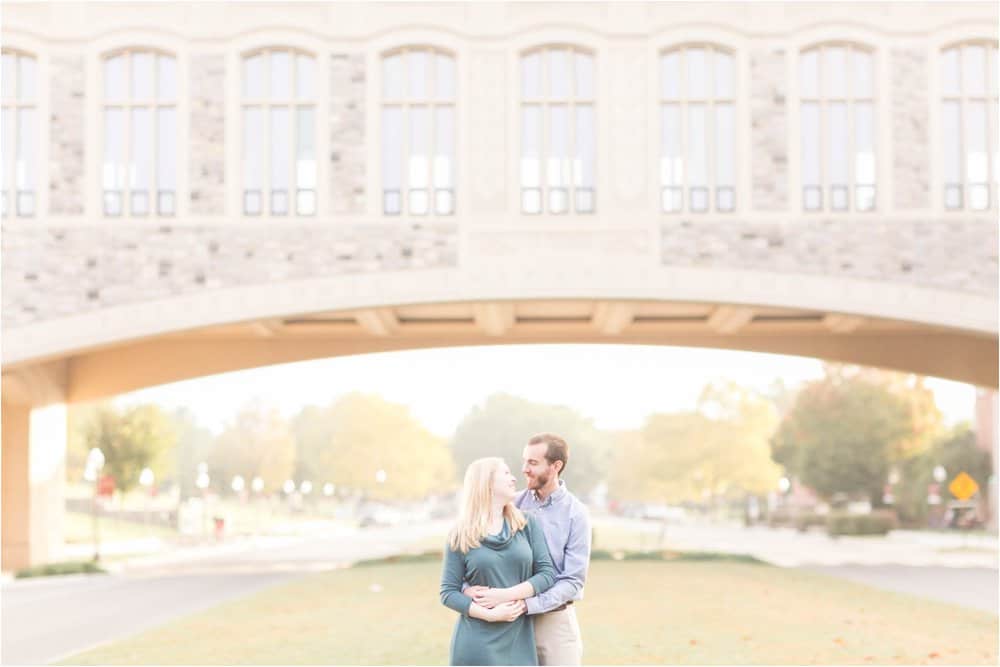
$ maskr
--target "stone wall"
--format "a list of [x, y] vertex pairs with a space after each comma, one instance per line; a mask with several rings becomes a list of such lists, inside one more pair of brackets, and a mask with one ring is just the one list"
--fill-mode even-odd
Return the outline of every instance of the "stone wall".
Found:
[[191, 86], [190, 163], [190, 211], [192, 215], [207, 216], [222, 216], [225, 212], [225, 79], [226, 73], [224, 56], [211, 54], [196, 54], [191, 58], [190, 75]]
[[[78, 216], [84, 214], [85, 139], [85, 105], [86, 84], [83, 54], [59, 54], [51, 56], [51, 109], [49, 162], [48, 167], [50, 179], [49, 202], [49, 212], [54, 215]], [[39, 165], [40, 170], [47, 166]]]
[[11, 224], [3, 225], [2, 250], [3, 321], [5, 329], [134, 302], [160, 299], [205, 290], [372, 272], [456, 267], [458, 238], [455, 222], [423, 225], [289, 226], [141, 226], [114, 223], [103, 227], [36, 228]]
[[366, 145], [365, 110], [365, 64], [364, 53], [333, 54], [330, 65], [330, 115], [329, 122], [330, 144], [330, 175], [329, 190], [331, 201], [331, 209], [334, 214], [365, 214]]
[[751, 202], [754, 209], [765, 211], [785, 210], [788, 206], [788, 163], [785, 54], [781, 49], [753, 50], [750, 55], [750, 81], [752, 188]]
[[893, 148], [892, 174], [895, 204], [896, 209], [914, 209], [930, 206], [929, 175], [929, 138], [927, 93], [928, 89], [926, 53], [922, 48], [892, 48], [890, 64]]
[[989, 219], [925, 219], [908, 222], [873, 219], [864, 223], [831, 219], [805, 218], [790, 224], [761, 224], [737, 220], [704, 222], [679, 221], [661, 224], [661, 261], [665, 265], [772, 271], [778, 273], [801, 273], [854, 278], [942, 289], [983, 296], [998, 296], [997, 225]]

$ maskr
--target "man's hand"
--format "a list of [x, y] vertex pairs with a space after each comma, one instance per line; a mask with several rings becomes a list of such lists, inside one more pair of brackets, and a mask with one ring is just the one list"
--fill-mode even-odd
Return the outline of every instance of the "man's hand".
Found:
[[490, 588], [483, 587], [480, 591], [476, 592], [473, 596], [473, 600], [478, 604], [486, 608], [493, 608], [501, 604], [516, 601], [511, 599], [508, 589]]
[[521, 600], [501, 603], [489, 610], [489, 620], [492, 622], [512, 622], [526, 612], [526, 604]]

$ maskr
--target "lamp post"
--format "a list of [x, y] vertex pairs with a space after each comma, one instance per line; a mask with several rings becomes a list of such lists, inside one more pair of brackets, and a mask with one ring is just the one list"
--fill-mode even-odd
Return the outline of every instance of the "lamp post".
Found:
[[149, 508], [151, 500], [152, 486], [155, 480], [154, 472], [147, 467], [140, 472], [139, 483], [145, 490], [144, 524], [148, 534], [149, 526]]
[[99, 448], [92, 448], [88, 454], [86, 461], [84, 476], [85, 480], [90, 481], [94, 483], [92, 502], [92, 519], [94, 543], [94, 554], [93, 559], [96, 563], [100, 560], [99, 545], [99, 534], [97, 512], [97, 507], [98, 485], [100, 477], [100, 473], [105, 463], [105, 457]]
[[209, 478], [207, 463], [203, 462], [198, 464], [198, 475], [196, 479], [196, 485], [200, 490], [202, 495], [203, 535], [207, 533], [207, 516], [208, 512], [207, 501], [207, 490], [210, 484], [210, 476]]
[[[260, 495], [264, 488], [264, 480], [259, 476], [255, 476], [251, 482], [251, 488], [254, 494], [255, 502], [254, 500], [255, 508], [253, 513], [255, 518], [255, 534], [259, 534], [261, 528]], [[269, 518], [271, 510], [269, 502], [268, 511]]]

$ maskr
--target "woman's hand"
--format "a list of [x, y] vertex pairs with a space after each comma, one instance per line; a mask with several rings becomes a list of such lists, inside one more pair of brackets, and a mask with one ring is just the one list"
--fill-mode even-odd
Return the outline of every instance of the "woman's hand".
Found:
[[479, 590], [475, 591], [472, 597], [474, 602], [486, 608], [493, 608], [501, 604], [515, 601], [510, 594], [510, 590], [505, 588], [490, 588], [480, 587]]
[[487, 612], [489, 622], [512, 622], [526, 612], [526, 604], [521, 600], [499, 603]]

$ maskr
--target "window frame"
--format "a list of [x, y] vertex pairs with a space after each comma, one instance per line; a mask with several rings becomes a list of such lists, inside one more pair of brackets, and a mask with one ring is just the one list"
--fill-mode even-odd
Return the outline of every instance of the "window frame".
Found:
[[[182, 60], [177, 53], [158, 46], [141, 44], [103, 51], [98, 59], [97, 87], [94, 91], [100, 122], [96, 123], [98, 136], [96, 161], [97, 171], [95, 176], [98, 194], [98, 215], [105, 219], [176, 219], [180, 214], [180, 202], [181, 177], [184, 156], [179, 147], [175, 154], [175, 166], [172, 213], [160, 213], [160, 198], [164, 191], [160, 187], [157, 112], [163, 109], [173, 109], [175, 118], [174, 123], [175, 140], [178, 146], [182, 146], [182, 108], [181, 99], [184, 93], [181, 83]], [[105, 163], [106, 133], [106, 113], [109, 108], [121, 110], [123, 116], [122, 141], [124, 148], [123, 161], [127, 172], [133, 149], [131, 132], [132, 124], [132, 109], [149, 109], [154, 129], [150, 165], [151, 177], [146, 213], [134, 213], [132, 209], [132, 192], [127, 175], [120, 196], [120, 212], [114, 215], [107, 212], [107, 191], [104, 185], [103, 172]], [[135, 54], [150, 54], [153, 58], [154, 81], [151, 85], [155, 95], [150, 99], [136, 103], [131, 91], [131, 75], [132, 59]], [[105, 64], [115, 57], [124, 57], [126, 64], [123, 75], [127, 92], [121, 101], [108, 101], [105, 96]], [[171, 102], [162, 104], [158, 97], [159, 70], [157, 60], [160, 56], [173, 59], [175, 75], [175, 95]]]
[[[1, 195], [3, 201], [3, 209], [0, 213], [0, 219], [5, 221], [35, 219], [41, 218], [40, 206], [42, 202], [43, 184], [43, 175], [47, 177], [48, 170], [45, 166], [42, 139], [43, 127], [47, 127], [47, 115], [43, 115], [43, 81], [42, 58], [29, 50], [5, 45], [2, 50], [2, 56], [13, 56], [15, 69], [13, 94], [10, 100], [0, 99], [3, 111], [11, 110], [13, 126], [12, 135], [15, 139], [14, 146], [10, 153], [11, 164], [0, 165], [4, 172], [13, 175], [9, 183], [5, 183]], [[25, 109], [34, 110], [35, 135], [28, 138], [31, 143], [29, 149], [33, 154], [34, 171], [33, 176], [34, 190], [18, 190], [16, 183], [16, 166], [18, 159], [18, 139], [20, 127], [19, 111]], [[18, 64], [22, 58], [31, 60], [34, 68], [34, 95], [30, 100], [22, 101], [18, 98], [21, 80]], [[31, 213], [21, 214], [20, 199], [24, 193], [30, 194], [32, 202]]]
[[[947, 214], [982, 214], [996, 211], [1000, 206], [1000, 166], [994, 160], [994, 155], [988, 151], [991, 146], [996, 152], [996, 143], [999, 139], [997, 113], [999, 101], [997, 88], [990, 90], [989, 81], [999, 74], [993, 69], [1000, 68], [1000, 53], [991, 59], [990, 50], [998, 51], [998, 39], [980, 36], [957, 39], [934, 45], [932, 52], [931, 69], [935, 83], [930, 103], [935, 112], [931, 114], [933, 144], [940, 159], [934, 161], [936, 168], [932, 174], [935, 208]], [[967, 175], [967, 156], [968, 148], [966, 140], [965, 111], [969, 102], [983, 102], [986, 106], [987, 179], [985, 184], [971, 184]], [[957, 102], [959, 110], [959, 168], [961, 177], [958, 183], [945, 183], [943, 162], [945, 155], [944, 143], [943, 110], [945, 102]], [[964, 58], [964, 49], [970, 46], [982, 46], [985, 50], [985, 71], [986, 81], [982, 96], [971, 95], [966, 92]], [[946, 94], [942, 71], [946, 52], [957, 49], [959, 59], [958, 76], [958, 96]], [[987, 207], [978, 209], [970, 207], [970, 190], [973, 185], [985, 185], [987, 190]], [[959, 187], [960, 204], [955, 207], [948, 206], [948, 187]]]
[[[742, 60], [736, 48], [710, 40], [699, 40], [673, 43], [656, 50], [653, 67], [656, 84], [655, 89], [656, 106], [654, 123], [656, 130], [655, 190], [658, 214], [666, 216], [713, 215], [729, 216], [740, 210], [742, 167], [740, 160], [743, 121], [740, 102], [742, 67]], [[688, 151], [690, 136], [688, 132], [688, 109], [690, 104], [701, 104], [705, 107], [706, 131], [705, 167], [706, 171], [707, 207], [701, 211], [690, 207], [690, 192], [695, 186], [688, 185]], [[666, 105], [676, 105], [680, 120], [679, 136], [683, 178], [680, 187], [681, 206], [677, 209], [668, 211], [663, 205], [666, 189], [679, 187], [666, 185], [662, 178], [663, 142], [663, 112]], [[718, 208], [719, 196], [717, 152], [717, 117], [715, 110], [718, 104], [731, 105], [733, 128], [732, 165], [733, 177], [731, 186], [732, 208], [723, 209]], [[702, 98], [694, 98], [687, 94], [687, 78], [686, 53], [693, 49], [702, 49], [711, 55], [706, 61], [706, 67], [711, 73], [709, 94]], [[719, 98], [715, 92], [715, 53], [722, 53], [732, 60], [732, 96]], [[668, 99], [663, 96], [663, 59], [671, 53], [678, 53], [680, 57], [678, 64], [680, 73], [678, 98]]]
[[[378, 118], [376, 142], [379, 158], [376, 178], [377, 188], [375, 195], [377, 215], [385, 218], [414, 217], [424, 219], [452, 219], [459, 213], [458, 178], [460, 121], [459, 116], [459, 101], [461, 94], [461, 81], [458, 55], [452, 49], [428, 43], [409, 43], [380, 50], [375, 60], [379, 75], [377, 79]], [[427, 109], [430, 135], [426, 143], [428, 148], [427, 181], [427, 207], [424, 213], [412, 211], [409, 177], [411, 110], [415, 108]], [[405, 91], [401, 98], [387, 99], [385, 95], [385, 62], [392, 57], [402, 57], [404, 86], [408, 80], [407, 54], [420, 51], [430, 57], [425, 73], [425, 97], [415, 100]], [[391, 212], [386, 209], [387, 189], [384, 176], [384, 111], [389, 108], [398, 108], [400, 112], [401, 135], [400, 140], [400, 180], [398, 193], [398, 210]], [[451, 143], [452, 149], [451, 188], [437, 188], [434, 182], [434, 163], [437, 153], [438, 124], [436, 118], [436, 110], [450, 107], [452, 114]], [[450, 99], [436, 98], [436, 59], [439, 55], [450, 59], [453, 77], [453, 90]], [[449, 212], [437, 212], [438, 192], [450, 192], [451, 205]]]
[[[789, 127], [790, 141], [794, 144], [797, 157], [796, 180], [797, 190], [789, 203], [796, 207], [795, 213], [806, 215], [866, 215], [886, 212], [884, 202], [888, 201], [889, 184], [885, 180], [884, 165], [886, 161], [883, 138], [889, 130], [882, 118], [883, 78], [881, 70], [883, 55], [877, 46], [858, 39], [830, 38], [795, 45], [795, 56], [788, 70], [788, 88], [795, 91], [795, 124]], [[847, 155], [847, 207], [842, 209], [830, 206], [834, 184], [830, 181], [827, 155], [829, 119], [829, 107], [832, 102], [846, 105], [848, 146]], [[804, 103], [816, 103], [819, 113], [819, 140], [820, 205], [816, 208], [806, 208], [805, 188], [814, 186], [806, 185], [803, 177], [805, 166], [802, 136], [803, 107]], [[874, 156], [874, 184], [862, 184], [856, 181], [856, 157], [855, 104], [870, 103], [872, 111], [872, 149]], [[830, 48], [844, 48], [846, 67], [844, 79], [845, 93], [842, 97], [828, 97], [824, 89], [824, 52]], [[860, 51], [870, 56], [871, 97], [858, 97], [854, 91], [854, 73], [851, 55]], [[817, 52], [817, 96], [805, 97], [800, 85], [802, 60], [804, 55], [813, 51]], [[858, 191], [862, 187], [873, 188], [871, 208], [861, 209], [857, 207]]]
[[[601, 134], [600, 94], [601, 90], [599, 49], [571, 41], [555, 40], [515, 50], [513, 84], [517, 102], [512, 125], [517, 129], [510, 142], [518, 147], [513, 167], [515, 180], [511, 183], [518, 215], [531, 217], [550, 216], [559, 218], [570, 215], [597, 216], [598, 189], [601, 183], [599, 170], [601, 147]], [[569, 127], [567, 149], [570, 165], [565, 211], [550, 211], [550, 189], [547, 176], [547, 144], [550, 134], [552, 106], [566, 106]], [[593, 115], [593, 186], [589, 188], [578, 188], [573, 177], [573, 161], [578, 153], [576, 113], [577, 106], [590, 107]], [[522, 181], [523, 154], [523, 113], [525, 106], [538, 106], [541, 112], [541, 129], [539, 137], [539, 156], [540, 186], [536, 188], [525, 188]], [[570, 93], [566, 98], [551, 98], [548, 94], [548, 65], [544, 55], [557, 49], [569, 52], [572, 69]], [[523, 60], [533, 54], [543, 54], [539, 82], [544, 94], [537, 98], [526, 99], [523, 94]], [[591, 58], [593, 95], [589, 98], [577, 97], [577, 74], [575, 68], [575, 57], [578, 53]], [[538, 211], [525, 211], [524, 194], [525, 189], [538, 189], [541, 203]], [[577, 210], [577, 191], [591, 190], [590, 210]]]
[[[294, 44], [273, 43], [241, 50], [235, 59], [236, 73], [233, 77], [237, 99], [235, 105], [236, 119], [228, 119], [227, 125], [235, 125], [239, 131], [226, 137], [236, 139], [235, 151], [238, 156], [237, 173], [233, 179], [238, 184], [236, 200], [238, 217], [254, 219], [315, 219], [320, 215], [322, 179], [320, 130], [328, 126], [320, 121], [325, 108], [323, 101], [325, 95], [322, 56], [320, 52]], [[275, 191], [271, 182], [272, 164], [271, 108], [288, 108], [290, 135], [288, 150], [289, 168], [285, 213], [275, 213], [272, 209], [272, 196]], [[245, 94], [245, 65], [250, 58], [261, 56], [263, 65], [262, 78], [270, 83], [270, 55], [277, 52], [289, 54], [290, 79], [288, 84], [290, 97], [286, 99], [273, 98], [270, 91], [262, 98], [248, 98]], [[246, 131], [246, 108], [255, 108], [261, 111], [265, 132], [262, 147], [264, 164], [258, 198], [259, 211], [255, 213], [247, 212], [247, 194], [253, 190], [247, 187], [244, 169], [246, 157], [244, 139]], [[297, 168], [298, 129], [297, 112], [302, 108], [311, 108], [313, 112], [313, 145], [315, 186], [312, 190], [313, 204], [311, 213], [298, 213], [298, 195], [309, 188], [299, 188]], [[303, 100], [297, 98], [297, 68], [296, 59], [299, 55], [311, 58], [315, 78], [313, 96]]]

